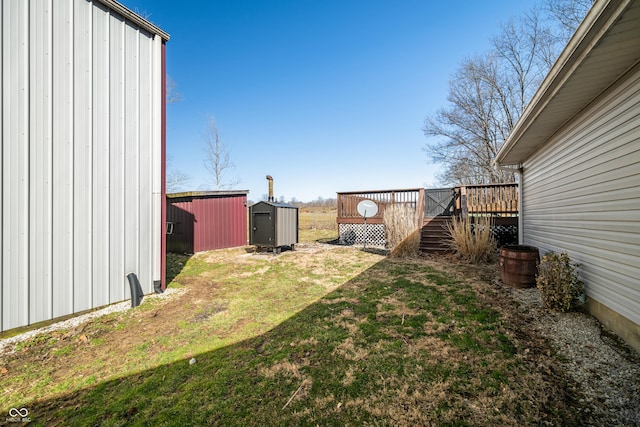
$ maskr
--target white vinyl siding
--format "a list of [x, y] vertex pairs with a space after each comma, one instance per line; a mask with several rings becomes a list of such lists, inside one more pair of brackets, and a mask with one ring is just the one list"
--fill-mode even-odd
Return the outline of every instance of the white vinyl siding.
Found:
[[121, 7], [107, 0], [1, 0], [0, 8], [0, 168], [0, 332], [124, 300], [130, 297], [127, 273], [137, 273], [145, 293], [151, 293], [160, 277], [161, 184], [161, 180], [162, 124], [162, 39], [140, 20], [129, 15], [125, 18], [111, 8]]
[[523, 243], [539, 247], [542, 253], [550, 250], [567, 251], [572, 259], [580, 264], [580, 275], [585, 284], [587, 295], [639, 325], [640, 323], [640, 69], [636, 65], [635, 70], [577, 117], [524, 163], [523, 198]]

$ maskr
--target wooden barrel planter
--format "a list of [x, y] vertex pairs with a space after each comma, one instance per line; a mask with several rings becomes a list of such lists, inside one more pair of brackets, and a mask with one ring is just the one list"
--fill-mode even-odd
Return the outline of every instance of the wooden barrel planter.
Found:
[[500, 274], [503, 283], [518, 288], [527, 288], [535, 286], [536, 282], [537, 266], [539, 262], [539, 253], [538, 248], [532, 246], [520, 245], [507, 245], [500, 248], [499, 260]]

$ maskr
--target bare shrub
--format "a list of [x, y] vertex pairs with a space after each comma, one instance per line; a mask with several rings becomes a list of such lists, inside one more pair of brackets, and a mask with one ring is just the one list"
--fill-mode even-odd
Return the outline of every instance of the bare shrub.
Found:
[[409, 257], [417, 255], [419, 246], [420, 236], [415, 214], [415, 210], [409, 205], [399, 203], [395, 203], [386, 207], [383, 216], [383, 220], [387, 245], [391, 252], [391, 257]]
[[559, 254], [552, 251], [544, 255], [538, 267], [538, 274], [536, 278], [536, 284], [540, 292], [541, 298], [547, 308], [564, 312], [568, 311], [576, 306], [579, 297], [583, 291], [583, 284], [579, 279], [576, 269], [578, 264], [572, 263], [567, 253], [563, 252]]
[[454, 218], [448, 227], [451, 237], [449, 244], [450, 248], [464, 260], [470, 263], [478, 263], [489, 262], [494, 257], [496, 249], [496, 242], [491, 230], [491, 220], [487, 217], [476, 217], [472, 222], [472, 218]]

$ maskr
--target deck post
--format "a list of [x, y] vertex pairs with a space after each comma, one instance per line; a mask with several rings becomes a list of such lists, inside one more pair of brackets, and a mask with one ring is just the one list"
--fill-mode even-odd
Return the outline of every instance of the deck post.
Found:
[[425, 204], [424, 196], [425, 190], [424, 188], [420, 188], [418, 192], [418, 199], [416, 203], [416, 223], [418, 228], [422, 228], [424, 222]]
[[461, 217], [463, 218], [467, 218], [468, 214], [467, 196], [466, 187], [467, 186], [463, 186], [461, 187], [460, 188], [460, 195], [461, 213]]

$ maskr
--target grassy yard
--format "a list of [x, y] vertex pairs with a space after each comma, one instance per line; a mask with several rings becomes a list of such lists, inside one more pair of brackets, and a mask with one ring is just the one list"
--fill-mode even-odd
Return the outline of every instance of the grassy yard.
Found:
[[[557, 372], [557, 362], [533, 334], [523, 333], [503, 294], [478, 276], [482, 271], [425, 260], [394, 260], [357, 249], [310, 243], [278, 255], [253, 254], [242, 248], [209, 252], [189, 257], [170, 256], [174, 294], [145, 299], [139, 308], [102, 317], [80, 327], [39, 336], [16, 346], [15, 353], [2, 355], [0, 409], [27, 408], [33, 425], [119, 426], [144, 425], [233, 425], [254, 426], [277, 425], [534, 425], [581, 425], [573, 390]], [[331, 237], [306, 235], [307, 241]]]

